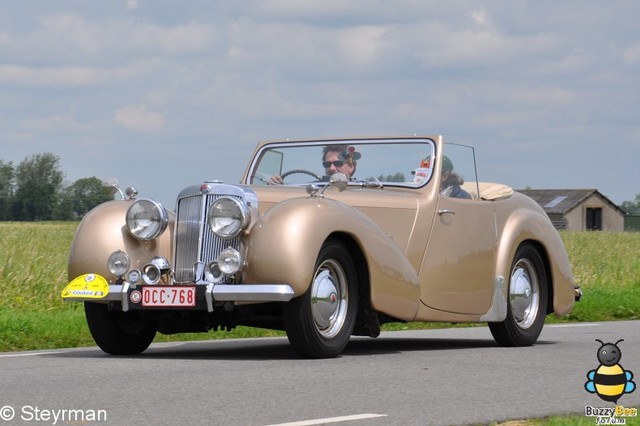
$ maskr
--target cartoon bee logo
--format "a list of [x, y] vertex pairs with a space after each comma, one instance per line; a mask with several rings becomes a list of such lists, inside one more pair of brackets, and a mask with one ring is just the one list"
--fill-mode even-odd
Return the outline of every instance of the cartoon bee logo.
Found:
[[602, 400], [615, 403], [625, 393], [632, 393], [635, 389], [635, 384], [632, 380], [633, 376], [632, 372], [624, 369], [619, 363], [622, 355], [618, 344], [625, 339], [621, 339], [614, 343], [605, 343], [598, 339], [594, 339], [601, 344], [597, 352], [597, 357], [601, 365], [596, 370], [590, 370], [587, 374], [588, 381], [584, 385], [587, 392], [592, 393], [596, 393]]

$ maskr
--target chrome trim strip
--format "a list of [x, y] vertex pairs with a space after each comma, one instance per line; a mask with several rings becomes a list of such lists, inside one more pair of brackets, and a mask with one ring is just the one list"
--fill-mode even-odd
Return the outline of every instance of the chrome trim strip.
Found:
[[215, 284], [211, 291], [214, 301], [274, 301], [285, 302], [291, 300], [294, 295], [294, 291], [291, 286], [284, 284], [263, 284], [241, 285], [235, 285]]

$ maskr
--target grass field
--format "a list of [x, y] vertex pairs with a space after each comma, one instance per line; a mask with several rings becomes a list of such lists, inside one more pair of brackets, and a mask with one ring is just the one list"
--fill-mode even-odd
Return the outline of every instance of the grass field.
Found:
[[[67, 255], [77, 224], [69, 222], [51, 223], [0, 223], [0, 351], [10, 351], [85, 346], [94, 345], [86, 326], [82, 304], [63, 302], [59, 296], [62, 289], [67, 283]], [[561, 235], [567, 248], [577, 284], [582, 286], [585, 296], [570, 315], [559, 320], [550, 315], [547, 321], [601, 321], [640, 318], [640, 233], [609, 233], [599, 232], [577, 233], [562, 232]], [[281, 333], [239, 326], [235, 331], [169, 336], [158, 335], [156, 341], [195, 339], [206, 339], [276, 335]], [[438, 324], [410, 323], [385, 325], [386, 329], [398, 330], [442, 326]]]

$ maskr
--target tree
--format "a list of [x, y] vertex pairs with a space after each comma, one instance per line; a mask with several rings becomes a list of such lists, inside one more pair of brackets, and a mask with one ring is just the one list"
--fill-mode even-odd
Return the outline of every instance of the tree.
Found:
[[61, 195], [59, 205], [55, 215], [57, 219], [65, 220], [81, 218], [98, 205], [102, 203], [113, 199], [112, 189], [95, 176], [88, 178], [81, 178], [65, 188]]
[[638, 194], [637, 194], [634, 201], [624, 201], [620, 206], [626, 213], [636, 215], [640, 215], [640, 193]]
[[13, 201], [14, 173], [13, 162], [6, 163], [0, 160], [0, 220], [11, 220], [11, 205]]
[[59, 169], [59, 156], [49, 153], [34, 155], [22, 161], [17, 167], [15, 173], [15, 188], [13, 208], [13, 220], [31, 221], [48, 220], [52, 219], [59, 197], [62, 186], [64, 175]]

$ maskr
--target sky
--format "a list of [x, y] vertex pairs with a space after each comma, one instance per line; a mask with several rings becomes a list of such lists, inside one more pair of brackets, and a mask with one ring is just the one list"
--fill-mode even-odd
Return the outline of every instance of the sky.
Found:
[[79, 0], [35, 0], [4, 3], [0, 21], [0, 160], [16, 164], [33, 155], [47, 152], [57, 155], [68, 184], [85, 177], [117, 178], [122, 187], [135, 186], [142, 196], [153, 198], [173, 208], [180, 189], [214, 179], [237, 184], [259, 140], [358, 136], [443, 135], [445, 141], [475, 146], [479, 180], [504, 183], [518, 189], [595, 188], [618, 205], [640, 193], [640, 2], [587, 0], [488, 1], [370, 0], [303, 0], [221, 1], [115, 0], [98, 2]]

